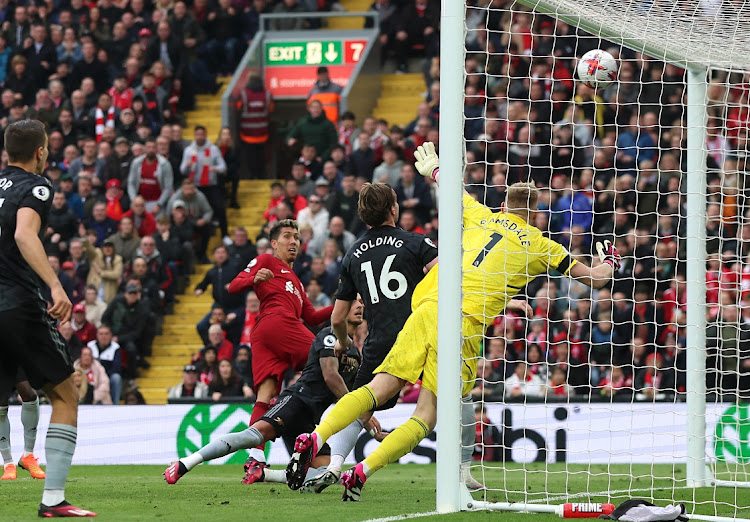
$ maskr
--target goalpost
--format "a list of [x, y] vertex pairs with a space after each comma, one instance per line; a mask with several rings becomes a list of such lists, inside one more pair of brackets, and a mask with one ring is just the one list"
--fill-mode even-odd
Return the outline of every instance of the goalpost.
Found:
[[[560, 514], [565, 502], [617, 503], [639, 497], [659, 505], [684, 502], [692, 519], [717, 521], [750, 519], [750, 454], [750, 408], [742, 401], [750, 397], [749, 329], [750, 289], [750, 223], [748, 219], [750, 156], [750, 4], [704, 0], [634, 1], [616, 0], [479, 0], [475, 2], [443, 0], [441, 20], [440, 95], [440, 265], [439, 294], [437, 510], [486, 509]], [[626, 268], [616, 276], [612, 294], [587, 292], [557, 276], [529, 284], [523, 293], [540, 316], [532, 321], [500, 316], [486, 334], [477, 385], [478, 440], [472, 472], [488, 489], [471, 495], [460, 481], [461, 414], [460, 389], [461, 296], [461, 192], [466, 187], [489, 206], [491, 192], [518, 180], [534, 180], [542, 189], [547, 235], [566, 244], [574, 257], [591, 264], [593, 242], [610, 238], [621, 250]], [[615, 52], [621, 76], [606, 92], [588, 90], [566, 72], [584, 52], [595, 47]], [[519, 359], [544, 370], [545, 393], [513, 395], [502, 388]], [[561, 366], [570, 392], [559, 394], [547, 375]], [[463, 113], [467, 97], [483, 100], [481, 115]], [[610, 341], [594, 343], [593, 330], [599, 340], [609, 325]], [[624, 150], [636, 154], [630, 164], [617, 154]], [[629, 133], [635, 138], [627, 149], [619, 139]], [[591, 200], [589, 207], [573, 198], [582, 194]], [[541, 360], [528, 361], [529, 352], [541, 352]], [[589, 228], [575, 228], [579, 217]]]

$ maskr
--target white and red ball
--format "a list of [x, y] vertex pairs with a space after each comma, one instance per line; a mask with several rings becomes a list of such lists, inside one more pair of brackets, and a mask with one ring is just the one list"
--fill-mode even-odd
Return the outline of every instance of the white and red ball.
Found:
[[606, 88], [617, 80], [618, 69], [616, 60], [611, 54], [604, 50], [596, 49], [584, 54], [579, 61], [577, 67], [577, 71], [580, 81], [589, 87], [600, 90], [602, 90]]

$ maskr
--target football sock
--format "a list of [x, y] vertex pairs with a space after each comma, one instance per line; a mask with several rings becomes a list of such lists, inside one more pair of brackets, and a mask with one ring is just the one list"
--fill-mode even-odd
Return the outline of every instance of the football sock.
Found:
[[412, 451], [422, 439], [429, 435], [431, 431], [423, 420], [413, 416], [386, 437], [377, 449], [363, 461], [365, 465], [365, 473], [368, 477], [373, 473]]
[[319, 437], [320, 445], [334, 434], [344, 429], [360, 417], [365, 412], [375, 409], [378, 404], [375, 395], [369, 386], [366, 385], [341, 397], [330, 412], [326, 416], [316, 429], [315, 432]]
[[470, 397], [462, 398], [462, 440], [461, 463], [468, 463], [472, 461], [474, 446], [476, 442], [475, 418], [472, 400]]
[[[247, 449], [265, 442], [263, 435], [255, 428], [248, 428], [241, 432], [227, 434], [211, 442], [202, 448], [195, 454], [181, 460], [189, 470], [202, 461], [209, 461], [235, 452], [241, 449]], [[197, 463], [198, 457], [190, 458], [200, 454], [200, 459]]]
[[2, 457], [4, 464], [12, 463], [12, 459], [10, 441], [10, 423], [8, 417], [8, 406], [0, 406], [0, 455]]
[[21, 421], [24, 428], [24, 457], [33, 453], [36, 440], [38, 423], [40, 415], [39, 401], [38, 397], [33, 401], [22, 403], [21, 416]]
[[264, 476], [264, 482], [285, 483], [287, 482], [286, 473], [286, 469], [273, 469], [267, 468], [263, 470]]
[[[266, 414], [269, 409], [269, 403], [256, 401], [253, 407], [249, 426], [253, 426], [262, 416]], [[265, 442], [261, 442], [257, 447], [250, 450], [250, 457], [257, 461], [265, 463], [266, 460], [264, 451], [265, 447]]]
[[329, 470], [326, 466], [322, 466], [318, 468], [313, 468], [311, 467], [308, 471], [305, 479], [306, 481], [323, 474]]
[[48, 429], [45, 444], [47, 467], [42, 504], [49, 506], [55, 506], [64, 500], [64, 489], [76, 445], [77, 433], [77, 427], [58, 423], [51, 423]]
[[331, 449], [331, 461], [327, 469], [336, 469], [340, 470], [343, 465], [345, 459], [353, 449], [356, 444], [359, 435], [365, 424], [359, 419], [357, 419], [347, 427], [335, 434], [327, 441]]

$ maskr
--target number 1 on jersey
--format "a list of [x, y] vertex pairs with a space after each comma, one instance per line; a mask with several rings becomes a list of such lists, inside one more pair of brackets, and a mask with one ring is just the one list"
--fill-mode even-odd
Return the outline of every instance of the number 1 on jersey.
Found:
[[475, 259], [472, 264], [475, 267], [479, 267], [488, 253], [505, 237], [501, 234], [496, 232], [491, 234], [489, 242], [484, 246], [482, 250]]
[[[399, 299], [406, 293], [408, 285], [406, 278], [403, 274], [397, 271], [389, 271], [397, 254], [390, 254], [386, 259], [384, 263], [380, 274], [379, 281], [380, 292], [387, 298], [393, 300]], [[368, 261], [361, 264], [361, 271], [365, 273], [371, 304], [379, 304], [380, 298], [371, 261]], [[391, 290], [390, 285], [390, 281], [395, 281], [399, 285], [395, 290]]]

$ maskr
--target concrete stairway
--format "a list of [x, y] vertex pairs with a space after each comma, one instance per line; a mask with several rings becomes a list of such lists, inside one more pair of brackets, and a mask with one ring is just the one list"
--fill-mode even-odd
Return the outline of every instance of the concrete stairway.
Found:
[[[190, 283], [184, 294], [178, 296], [179, 302], [175, 305], [174, 314], [165, 316], [162, 334], [156, 337], [154, 341], [150, 369], [142, 372], [138, 384], [148, 404], [165, 404], [167, 399], [167, 388], [181, 382], [182, 369], [203, 346], [202, 342], [195, 329], [196, 325], [210, 309], [212, 302], [210, 290], [199, 297], [193, 295], [194, 286], [200, 282], [212, 265], [196, 265], [196, 272], [190, 276]], [[230, 228], [241, 225], [247, 228], [250, 238], [255, 238], [264, 224], [262, 215], [268, 205], [271, 180], [241, 180], [238, 194], [238, 198], [242, 209], [228, 209], [228, 219]], [[209, 244], [209, 251], [222, 240], [218, 231]]]
[[[364, 17], [346, 17], [342, 18], [333, 18], [329, 19], [326, 28], [330, 30], [363, 29], [364, 25]], [[340, 0], [340, 4], [350, 12], [367, 12], [372, 4], [372, 0]]]
[[[181, 382], [182, 369], [203, 346], [202, 342], [196, 331], [195, 326], [210, 309], [212, 302], [210, 291], [199, 297], [193, 295], [194, 286], [200, 282], [211, 265], [197, 265], [195, 273], [191, 275], [189, 284], [184, 295], [178, 296], [179, 302], [175, 305], [174, 314], [165, 317], [162, 333], [154, 340], [150, 369], [142, 372], [138, 384], [148, 404], [164, 404], [167, 398], [167, 388]], [[270, 195], [270, 180], [241, 180], [237, 196], [242, 209], [228, 209], [228, 220], [230, 228], [241, 225], [246, 227], [250, 238], [254, 240], [264, 223], [262, 215], [267, 207]], [[196, 101], [196, 110], [189, 112], [186, 116], [187, 124], [186, 137], [192, 136], [192, 128], [199, 124], [206, 127], [209, 139], [215, 140], [221, 128], [221, 94], [214, 95], [198, 95]], [[221, 240], [218, 230], [209, 244], [209, 253]], [[225, 87], [229, 82], [229, 78], [223, 78]]]
[[405, 126], [415, 118], [418, 104], [423, 100], [422, 95], [426, 90], [423, 74], [418, 73], [411, 73], [407, 74], [382, 74], [381, 79], [381, 95], [372, 114], [377, 118], [382, 118], [388, 121], [389, 125]]

